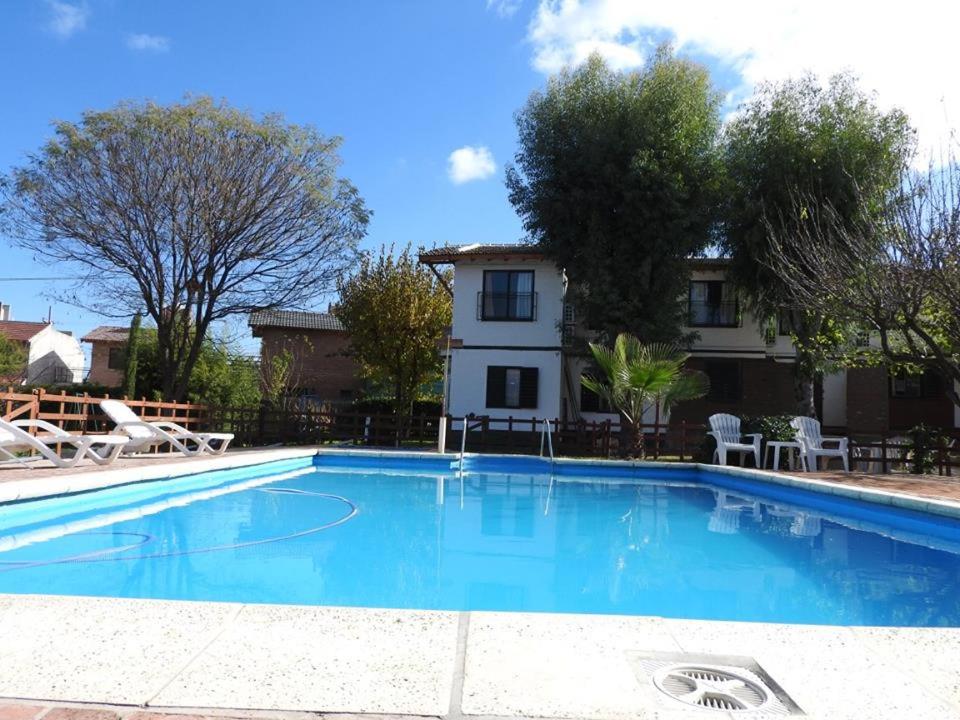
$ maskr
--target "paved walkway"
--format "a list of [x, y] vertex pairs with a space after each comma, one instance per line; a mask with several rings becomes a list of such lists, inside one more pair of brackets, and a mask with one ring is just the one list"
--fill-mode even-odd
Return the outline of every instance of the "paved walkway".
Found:
[[[729, 720], [741, 714], [698, 710], [665, 696], [652, 682], [653, 669], [668, 661], [704, 662], [704, 654], [724, 664], [755, 663], [811, 720], [862, 720], [960, 718], [960, 628], [859, 628], [660, 619], [655, 617], [473, 612], [447, 612], [39, 596], [0, 595], [0, 698], [19, 700], [20, 708], [3, 708], [0, 720], [31, 720], [43, 712], [47, 720], [149, 720], [132, 709], [211, 715], [281, 717], [288, 712], [378, 716], [589, 719]], [[66, 702], [114, 705], [113, 715], [78, 715], [48, 706]]]
[[960, 477], [928, 475], [913, 475], [902, 473], [878, 474], [880, 475], [857, 472], [828, 471], [826, 472], [796, 473], [782, 473], [799, 477], [808, 477], [857, 487], [910, 494], [932, 499], [940, 499], [960, 502]]

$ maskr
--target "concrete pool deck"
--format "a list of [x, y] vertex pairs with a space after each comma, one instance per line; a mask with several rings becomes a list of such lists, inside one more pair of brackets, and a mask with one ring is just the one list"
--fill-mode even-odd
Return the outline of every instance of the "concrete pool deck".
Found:
[[688, 653], [752, 657], [811, 719], [960, 718], [960, 629], [860, 628], [678, 620], [651, 617], [475, 612], [444, 612], [67, 597], [1, 595], [0, 600], [0, 697], [36, 708], [37, 703], [82, 703], [169, 712], [245, 716], [264, 710], [269, 718], [295, 713], [463, 718], [580, 718], [592, 720], [770, 717], [766, 715], [690, 708], [655, 689], [641, 662], [648, 653]]

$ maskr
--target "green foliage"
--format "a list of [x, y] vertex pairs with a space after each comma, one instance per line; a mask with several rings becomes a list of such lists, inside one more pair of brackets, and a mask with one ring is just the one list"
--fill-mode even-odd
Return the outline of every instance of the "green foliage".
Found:
[[352, 354], [359, 361], [361, 374], [374, 384], [391, 389], [394, 411], [400, 419], [407, 416], [421, 386], [439, 379], [442, 369], [439, 344], [451, 322], [452, 306], [450, 297], [428, 268], [419, 264], [408, 246], [398, 255], [383, 247], [378, 256], [364, 255], [355, 274], [339, 283], [339, 303], [333, 311], [349, 333]]
[[0, 332], [0, 382], [18, 382], [23, 379], [26, 370], [28, 355], [22, 344], [12, 341]]
[[261, 382], [260, 383], [263, 399], [268, 406], [275, 408], [279, 408], [290, 399], [292, 392], [295, 388], [295, 356], [291, 348], [285, 347], [270, 354], [263, 360], [263, 364], [260, 369]]
[[[205, 340], [191, 374], [185, 399], [191, 402], [233, 407], [255, 407], [260, 403], [261, 395], [258, 364], [255, 360], [235, 351], [227, 341], [213, 338]], [[159, 369], [157, 331], [153, 328], [141, 328], [138, 333], [135, 385], [138, 397], [159, 400], [170, 400], [163, 392]]]
[[195, 402], [224, 407], [254, 407], [260, 404], [261, 397], [260, 378], [257, 360], [235, 352], [224, 340], [208, 340], [204, 345], [191, 374], [188, 393], [188, 399]]
[[742, 418], [742, 431], [746, 434], [758, 433], [762, 434], [764, 442], [771, 441], [795, 441], [797, 432], [790, 426], [793, 415], [770, 415], [768, 416], [750, 416]]
[[936, 459], [938, 449], [943, 446], [944, 438], [941, 430], [921, 424], [910, 429], [907, 434], [909, 439], [909, 448], [906, 459], [909, 464], [910, 472], [916, 474], [925, 474], [934, 470], [937, 466]]
[[124, 377], [124, 395], [131, 398], [136, 397], [136, 379], [138, 364], [138, 354], [140, 333], [141, 317], [141, 313], [135, 313], [130, 324], [126, 349], [126, 359]]
[[649, 408], [658, 407], [665, 415], [676, 403], [705, 396], [709, 389], [709, 380], [703, 372], [683, 370], [683, 366], [690, 355], [669, 344], [643, 344], [634, 336], [625, 333], [618, 335], [612, 349], [592, 342], [590, 347], [599, 376], [583, 375], [582, 380], [584, 387], [602, 397], [619, 412], [632, 431], [630, 453], [643, 457], [644, 450], [642, 422], [644, 414]]
[[661, 47], [641, 72], [614, 72], [595, 54], [582, 66], [551, 78], [544, 92], [534, 92], [516, 118], [520, 148], [516, 156], [517, 168], [508, 168], [507, 178], [510, 200], [522, 219], [529, 237], [567, 272], [581, 318], [607, 342], [626, 330], [650, 342], [679, 340], [686, 319], [684, 297], [689, 277], [688, 257], [701, 253], [709, 242], [714, 219], [721, 165], [717, 146], [719, 98], [704, 66], [674, 57], [669, 47]]
[[727, 186], [722, 247], [732, 259], [731, 274], [761, 318], [787, 310], [798, 350], [797, 372], [799, 413], [813, 413], [813, 380], [843, 348], [851, 346], [856, 329], [837, 321], [837, 317], [807, 310], [777, 272], [783, 249], [772, 244], [771, 232], [792, 245], [785, 250], [801, 257], [809, 248], [800, 236], [789, 232], [814, 207], [829, 205], [843, 221], [852, 224], [867, 210], [863, 203], [894, 186], [914, 147], [914, 134], [905, 115], [899, 111], [882, 112], [850, 75], [838, 75], [824, 88], [813, 76], [762, 87], [725, 129], [724, 148]]

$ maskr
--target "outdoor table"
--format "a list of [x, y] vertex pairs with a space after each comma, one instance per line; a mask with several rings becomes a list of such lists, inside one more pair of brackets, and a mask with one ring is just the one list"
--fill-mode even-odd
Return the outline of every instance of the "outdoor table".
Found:
[[800, 452], [800, 443], [793, 441], [768, 441], [766, 444], [763, 467], [766, 468], [768, 463], [771, 449], [774, 450], [773, 464], [772, 469], [779, 470], [780, 450], [785, 448], [788, 452], [788, 466], [791, 471], [795, 470], [795, 456], [794, 451]]

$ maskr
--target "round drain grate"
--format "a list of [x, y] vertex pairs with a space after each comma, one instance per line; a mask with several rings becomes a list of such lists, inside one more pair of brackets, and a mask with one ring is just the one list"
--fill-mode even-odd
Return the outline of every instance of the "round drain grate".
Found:
[[700, 665], [670, 665], [661, 669], [654, 675], [653, 680], [658, 689], [676, 700], [703, 708], [727, 711], [754, 711], [763, 710], [772, 700], [772, 693], [755, 680], [727, 669], [716, 666]]

